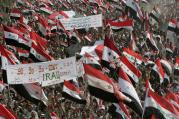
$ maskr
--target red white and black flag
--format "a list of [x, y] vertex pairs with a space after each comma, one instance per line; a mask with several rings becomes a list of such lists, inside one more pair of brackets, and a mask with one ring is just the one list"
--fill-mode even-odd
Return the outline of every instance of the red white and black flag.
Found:
[[159, 58], [155, 61], [155, 64], [152, 69], [154, 72], [155, 70], [155, 72], [157, 75], [159, 79], [159, 80], [161, 84], [164, 80], [164, 77], [165, 73], [163, 69]]
[[173, 31], [171, 32], [176, 32], [177, 24], [177, 20], [175, 19], [171, 19], [168, 24], [168, 30]]
[[179, 76], [179, 57], [177, 57], [176, 60], [174, 67], [174, 76]]
[[4, 31], [4, 35], [5, 41], [7, 45], [10, 45], [22, 48], [29, 50], [31, 46], [32, 42], [32, 40], [28, 37], [18, 30], [12, 27], [4, 26], [3, 25]]
[[20, 64], [20, 62], [13, 53], [5, 48], [4, 46], [0, 45], [0, 49], [1, 59], [1, 65], [2, 67], [1, 68], [5, 70], [6, 70], [6, 67], [7, 65]]
[[53, 56], [52, 58], [46, 51], [42, 49], [37, 45], [33, 43], [32, 42], [32, 46], [30, 50], [29, 58], [30, 58], [35, 62], [42, 62], [46, 61], [53, 60]]
[[62, 94], [63, 96], [64, 97], [75, 102], [82, 104], [86, 104], [86, 100], [82, 99], [82, 97], [80, 95], [80, 89], [73, 84], [69, 81], [64, 81], [63, 90]]
[[28, 58], [29, 57], [29, 53], [31, 53], [27, 50], [21, 49], [22, 48], [17, 48], [17, 52], [19, 57], [23, 57]]
[[31, 31], [30, 34], [31, 39], [42, 49], [46, 50], [47, 49], [48, 41], [44, 38], [38, 35], [35, 31]]
[[169, 92], [165, 95], [165, 99], [167, 99], [178, 111], [179, 113], [179, 98], [176, 93], [170, 92]]
[[153, 38], [153, 37], [150, 31], [148, 31], [150, 30], [146, 31], [146, 34], [148, 46], [149, 47], [153, 48], [155, 51], [159, 51], [159, 50], [154, 39]]
[[96, 69], [89, 65], [84, 65], [85, 75], [85, 77], [88, 83], [88, 87], [90, 94], [105, 101], [114, 102], [118, 102], [119, 100], [123, 101], [130, 102], [129, 98], [127, 97], [119, 91], [118, 94], [116, 94], [112, 80], [101, 71]]
[[142, 64], [143, 60], [143, 57], [139, 54], [135, 52], [134, 51], [129, 49], [130, 48], [124, 48], [123, 53], [128, 59], [130, 61], [135, 64], [140, 64], [138, 65]]
[[120, 64], [120, 66], [124, 71], [125, 72], [127, 73], [131, 80], [133, 84], [138, 83], [139, 82], [139, 78], [142, 74], [138, 68], [136, 68], [136, 66], [128, 60], [126, 56], [123, 55], [120, 59], [119, 66]]
[[21, 14], [20, 10], [16, 9], [12, 9], [10, 13], [10, 18], [13, 19], [20, 19]]
[[[159, 8], [155, 6], [152, 11], [149, 15], [151, 18], [155, 20], [155, 22], [159, 23], [157, 22], [159, 22], [160, 12]], [[153, 22], [152, 23], [153, 25]]]
[[85, 53], [83, 60], [84, 65], [85, 64], [88, 64], [92, 66], [97, 69], [102, 70], [101, 64], [91, 55], [87, 53]]
[[131, 30], [132, 31], [133, 30], [133, 26], [134, 24], [133, 20], [129, 19], [127, 19], [127, 20], [119, 22], [113, 21], [110, 20], [109, 22], [108, 20], [108, 24], [110, 24], [112, 30], [116, 31], [120, 31], [119, 30], [124, 28], [125, 29]]
[[130, 14], [133, 18], [138, 20], [143, 21], [144, 18], [143, 13], [140, 7], [138, 2], [134, 0], [123, 0], [124, 4], [126, 4], [126, 5], [128, 9], [127, 9], [130, 13]]
[[104, 74], [103, 73], [102, 71], [96, 69], [89, 65], [84, 65], [85, 74], [85, 78], [86, 78], [88, 83], [88, 87], [90, 94], [105, 101], [116, 102], [118, 102], [118, 100], [114, 94], [114, 88], [113, 90], [112, 80]]
[[151, 119], [152, 115], [153, 115], [158, 119], [177, 119], [179, 117], [179, 113], [178, 111], [169, 101], [162, 97], [157, 94], [149, 89], [147, 92], [147, 93], [144, 104], [144, 108], [143, 119]]
[[[122, 107], [122, 105], [125, 105], [120, 102], [121, 104], [114, 103], [109, 107], [108, 111], [112, 116], [113, 119], [131, 119], [129, 114], [124, 113], [127, 111], [123, 109], [125, 108]], [[127, 109], [126, 107], [125, 109]]]
[[34, 83], [30, 84], [24, 84], [12, 85], [13, 87], [17, 92], [19, 94], [26, 99], [37, 105], [40, 104], [44, 106], [47, 106], [48, 100], [41, 86], [37, 83]]
[[37, 15], [39, 23], [38, 22], [39, 30], [43, 36], [47, 36], [50, 32], [50, 30], [51, 32], [50, 27], [47, 20], [41, 16], [39, 15]]
[[40, 10], [45, 13], [48, 14], [52, 14], [53, 12], [52, 8], [46, 5], [47, 6], [40, 7]]
[[112, 67], [111, 65], [115, 65], [116, 60], [119, 59], [120, 53], [120, 52], [115, 45], [113, 40], [109, 39], [110, 38], [106, 36], [104, 42], [104, 46], [102, 58], [102, 63], [101, 63], [103, 66], [108, 68], [111, 69], [113, 68], [113, 70], [115, 66]]
[[143, 111], [142, 107], [141, 102], [137, 93], [135, 89], [132, 84], [132, 83], [127, 75], [123, 70], [121, 67], [119, 70], [119, 78], [118, 80], [119, 86], [122, 92], [132, 100], [130, 103], [126, 103], [126, 105], [127, 105], [132, 109], [141, 117], [142, 117], [142, 111]]

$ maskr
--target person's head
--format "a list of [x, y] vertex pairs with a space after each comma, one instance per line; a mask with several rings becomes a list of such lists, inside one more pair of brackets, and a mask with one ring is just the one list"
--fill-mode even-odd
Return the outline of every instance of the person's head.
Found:
[[45, 114], [41, 114], [40, 117], [40, 119], [45, 119]]
[[35, 119], [36, 117], [36, 116], [35, 112], [31, 112], [31, 118], [29, 119]]

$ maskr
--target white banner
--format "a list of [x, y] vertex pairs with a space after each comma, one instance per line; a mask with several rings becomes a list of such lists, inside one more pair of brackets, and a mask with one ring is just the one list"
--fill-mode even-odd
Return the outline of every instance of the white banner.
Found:
[[76, 62], [77, 73], [78, 77], [79, 77], [83, 76], [85, 72], [84, 73], [84, 69], [83, 64], [81, 60], [80, 60]]
[[47, 86], [60, 83], [64, 81], [64, 80], [68, 80], [74, 78], [76, 78], [78, 74], [77, 75], [76, 66], [76, 59], [75, 57], [71, 57], [71, 58], [64, 59], [51, 61], [39, 63], [26, 64], [14, 65], [8, 65], [7, 68], [7, 76], [8, 84], [21, 84], [38, 82], [42, 84], [42, 86]]
[[100, 15], [95, 15], [83, 17], [75, 18], [64, 19], [60, 20], [63, 25], [64, 26], [66, 30], [70, 30], [79, 29], [85, 28], [98, 27], [102, 27], [102, 14], [98, 14]]

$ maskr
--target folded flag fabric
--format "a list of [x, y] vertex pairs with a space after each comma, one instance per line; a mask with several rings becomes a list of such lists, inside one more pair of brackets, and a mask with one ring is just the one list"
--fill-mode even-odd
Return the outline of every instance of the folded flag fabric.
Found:
[[84, 65], [85, 64], [88, 64], [92, 66], [97, 69], [102, 70], [101, 64], [97, 61], [94, 57], [87, 53], [85, 53], [83, 60]]
[[133, 30], [133, 26], [134, 24], [133, 20], [129, 19], [124, 21], [119, 22], [113, 21], [108, 21], [108, 24], [110, 24], [111, 28], [112, 29], [116, 31], [118, 31], [123, 28], [126, 29], [133, 31], [131, 30]]
[[112, 102], [120, 102], [118, 101], [130, 102], [131, 100], [120, 91], [119, 90], [118, 86], [113, 83], [112, 79], [111, 79], [107, 76], [100, 70], [98, 70], [89, 65], [85, 64], [84, 66], [85, 74], [85, 79], [86, 79], [88, 83], [88, 87], [90, 94], [96, 97], [105, 101]]
[[12, 114], [4, 105], [0, 104], [0, 119], [17, 119], [15, 115]]
[[177, 28], [176, 30], [177, 26], [177, 20], [175, 19], [171, 19], [168, 24], [168, 30], [173, 31], [171, 32], [176, 32]]
[[144, 106], [144, 111], [143, 118], [146, 119], [151, 119], [152, 115], [153, 115], [158, 119], [177, 119], [179, 116], [179, 112], [177, 110], [169, 101], [162, 97], [157, 94], [149, 89], [147, 92], [147, 95], [145, 99]]
[[10, 45], [22, 48], [29, 50], [32, 44], [32, 40], [26, 35], [25, 35], [21, 32], [13, 27], [9, 27], [4, 25], [3, 27], [4, 31], [4, 38], [7, 45]]
[[143, 111], [142, 107], [141, 102], [137, 93], [133, 85], [132, 84], [132, 83], [127, 75], [123, 70], [121, 67], [119, 70], [119, 73], [118, 84], [122, 92], [132, 100], [130, 103], [126, 103], [126, 105], [127, 105], [131, 108], [141, 117], [142, 117], [142, 111]]
[[179, 57], [177, 57], [175, 61], [176, 61], [174, 67], [174, 74], [175, 76], [179, 76]]
[[120, 52], [116, 46], [115, 45], [114, 41], [107, 36], [106, 35], [104, 42], [104, 48], [102, 57], [102, 61], [101, 62], [102, 66], [109, 68], [110, 70], [115, 69], [116, 65], [115, 64], [116, 60], [118, 60], [120, 56]]
[[164, 75], [165, 75], [164, 71], [162, 67], [162, 65], [159, 58], [155, 61], [155, 64], [152, 69], [154, 71], [156, 71], [154, 72], [158, 75], [159, 81], [161, 84], [164, 80]]
[[143, 60], [143, 57], [139, 54], [135, 52], [134, 51], [129, 49], [130, 48], [124, 48], [123, 53], [128, 59], [130, 61], [135, 64], [140, 64], [138, 65], [142, 64]]
[[128, 60], [126, 56], [123, 55], [120, 59], [120, 60], [119, 64], [124, 71], [125, 72], [127, 73], [131, 80], [134, 84], [139, 82], [139, 78], [142, 74], [138, 68], [136, 68], [136, 66]]
[[50, 115], [51, 115], [51, 119], [60, 119], [60, 117], [58, 117], [58, 116], [55, 112], [51, 112]]
[[75, 102], [82, 104], [86, 104], [86, 100], [82, 99], [80, 95], [80, 89], [78, 88], [73, 84], [69, 81], [64, 81], [63, 90], [62, 94], [63, 96], [64, 97]]

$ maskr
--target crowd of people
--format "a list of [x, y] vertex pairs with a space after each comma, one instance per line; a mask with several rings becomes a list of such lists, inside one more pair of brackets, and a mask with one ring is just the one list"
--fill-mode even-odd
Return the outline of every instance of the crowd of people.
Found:
[[[171, 66], [173, 68], [176, 62], [175, 58], [179, 57], [179, 52], [178, 39], [172, 40], [174, 39], [167, 36], [167, 31], [162, 30], [158, 27], [160, 23], [150, 24], [150, 32], [154, 36], [151, 36], [156, 44], [157, 48], [148, 42], [149, 37], [145, 33], [146, 26], [145, 25], [146, 16], [142, 21], [134, 18], [129, 12], [131, 11], [126, 11], [127, 7], [123, 0], [100, 0], [103, 2], [98, 2], [98, 0], [86, 0], [22, 0], [17, 0], [13, 3], [10, 3], [10, 7], [5, 9], [2, 5], [3, 12], [0, 19], [1, 21], [1, 42], [5, 47], [13, 52], [22, 63], [32, 63], [33, 61], [29, 58], [20, 58], [16, 50], [11, 47], [6, 45], [3, 34], [3, 25], [16, 28], [18, 27], [19, 19], [12, 18], [11, 11], [15, 9], [19, 10], [23, 14], [24, 18], [28, 20], [27, 24], [37, 33], [48, 41], [46, 52], [56, 60], [79, 55], [83, 46], [93, 46], [96, 41], [100, 41], [105, 39], [105, 36], [110, 36], [121, 53], [122, 53], [124, 48], [131, 48], [131, 41], [135, 38], [135, 46], [136, 52], [148, 60], [155, 62], [157, 58], [167, 61]], [[60, 119], [118, 119], [109, 111], [112, 103], [103, 101], [90, 94], [87, 88], [87, 83], [83, 76], [76, 79], [77, 80], [81, 95], [87, 102], [85, 105], [77, 103], [63, 97], [62, 92], [63, 84], [59, 84], [42, 88], [48, 99], [48, 104], [45, 108], [26, 99], [16, 92], [12, 85], [2, 84], [5, 86], [0, 94], [0, 104], [4, 105], [19, 119], [51, 119], [54, 112]], [[98, 28], [89, 28], [72, 31], [76, 36], [68, 36], [67, 32], [58, 28], [54, 30], [48, 31], [47, 35], [44, 36], [39, 29], [38, 23], [35, 19], [36, 14], [43, 16], [46, 20], [50, 14], [39, 10], [43, 6], [50, 7], [53, 12], [62, 10], [63, 11], [73, 11], [76, 15], [72, 17], [80, 17], [98, 14], [102, 14], [103, 18], [103, 26]], [[155, 74], [152, 71], [152, 63], [147, 65], [144, 63], [138, 67], [142, 73], [142, 75], [139, 79], [139, 83], [134, 85], [143, 106], [146, 92], [145, 83], [146, 79], [150, 79], [151, 86], [159, 95], [164, 96], [169, 92], [178, 93], [179, 89], [178, 82], [178, 78], [173, 73], [167, 72], [168, 77], [161, 85]], [[129, 29], [124, 28], [117, 31], [113, 30], [113, 27], [106, 23], [106, 20], [120, 21], [118, 19], [126, 17], [135, 20], [132, 33]], [[135, 113], [132, 109], [128, 108], [132, 119], [140, 119], [141, 117]], [[138, 0], [138, 2], [146, 5], [150, 5], [150, 2], [142, 3], [142, 0]], [[24, 9], [28, 11], [28, 13], [23, 13]]]

